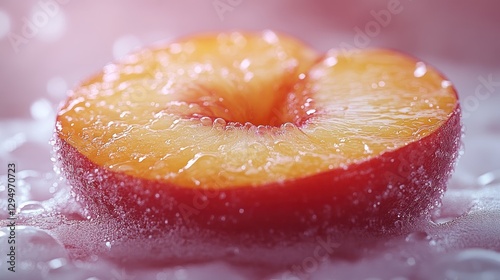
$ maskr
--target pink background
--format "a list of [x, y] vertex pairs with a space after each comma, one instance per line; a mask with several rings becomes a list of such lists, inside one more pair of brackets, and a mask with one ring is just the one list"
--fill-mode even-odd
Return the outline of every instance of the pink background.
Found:
[[[234, 7], [219, 16], [211, 0], [163, 1], [82, 1], [60, 0], [54, 15], [50, 16], [47, 24], [42, 24], [35, 36], [20, 44], [17, 53], [10, 39], [13, 34], [22, 36], [25, 19], [32, 20], [50, 0], [10, 1], [1, 0], [0, 5], [0, 80], [1, 89], [0, 117], [30, 117], [30, 104], [42, 96], [55, 103], [62, 99], [65, 86], [70, 88], [93, 73], [100, 70], [104, 65], [134, 47], [147, 45], [159, 40], [169, 40], [176, 37], [203, 31], [237, 29], [247, 29], [258, 30], [268, 28], [289, 33], [322, 50], [338, 47], [343, 41], [353, 46], [357, 27], [363, 30], [369, 22], [374, 20], [373, 13], [387, 8], [389, 0], [369, 1], [258, 1], [232, 0]], [[474, 88], [477, 76], [499, 71], [500, 59], [500, 22], [498, 1], [422, 1], [400, 0], [400, 14], [393, 15], [387, 26], [380, 29], [376, 36], [370, 37], [368, 47], [389, 47], [407, 52], [433, 64], [455, 83], [461, 95], [468, 95]], [[47, 83], [54, 78], [53, 84], [52, 94], [48, 94]]]

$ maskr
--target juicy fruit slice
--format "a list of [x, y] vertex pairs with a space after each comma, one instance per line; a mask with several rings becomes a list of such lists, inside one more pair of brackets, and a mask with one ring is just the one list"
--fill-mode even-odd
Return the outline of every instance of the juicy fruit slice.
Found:
[[[147, 50], [129, 57], [125, 63], [106, 66], [103, 74], [78, 88], [64, 107], [58, 117], [61, 127], [59, 135], [75, 147], [81, 147], [80, 151], [98, 165], [134, 176], [154, 180], [162, 180], [181, 186], [194, 187], [199, 185], [224, 187], [262, 183], [275, 181], [277, 177], [289, 178], [263, 169], [267, 157], [262, 150], [276, 141], [293, 140], [286, 135], [272, 136], [281, 132], [276, 130], [271, 133], [270, 127], [293, 121], [297, 114], [279, 110], [301, 74], [319, 58], [313, 51], [291, 39], [277, 37], [273, 32], [265, 32], [260, 35], [244, 36], [238, 33], [203, 36], [175, 43], [163, 49]], [[254, 130], [249, 131], [247, 123], [266, 126], [264, 135], [258, 139]], [[212, 128], [219, 125], [222, 130]], [[271, 157], [280, 156], [275, 153]]]
[[262, 33], [225, 33], [185, 39], [162, 48], [141, 51], [128, 57], [122, 62], [106, 66], [103, 72], [74, 91], [58, 115], [56, 136], [59, 158], [75, 191], [93, 213], [118, 213], [129, 218], [144, 219], [156, 223], [184, 224], [188, 221], [200, 226], [232, 228], [301, 228], [343, 225], [375, 228], [390, 227], [398, 220], [409, 221], [426, 214], [439, 199], [453, 166], [460, 136], [459, 108], [456, 92], [434, 69], [412, 59], [390, 51], [378, 50], [342, 52], [331, 51], [322, 57], [293, 39], [266, 31]]

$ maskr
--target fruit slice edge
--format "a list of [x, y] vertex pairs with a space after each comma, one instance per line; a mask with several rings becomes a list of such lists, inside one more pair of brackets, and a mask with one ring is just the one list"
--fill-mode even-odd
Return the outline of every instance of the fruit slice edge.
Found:
[[[248, 112], [238, 102], [239, 96], [233, 96], [225, 83], [212, 100], [204, 100], [207, 86], [191, 85], [186, 91], [168, 83], [175, 79], [181, 79], [180, 85], [192, 84], [192, 75], [203, 73], [208, 84], [214, 75], [213, 67], [205, 69], [209, 63], [193, 63], [188, 66], [159, 71], [163, 62], [173, 60], [161, 50], [156, 53], [147, 51], [142, 53], [144, 61], [132, 56], [122, 65], [113, 64], [106, 67], [102, 76], [76, 90], [58, 116], [58, 135], [97, 165], [140, 178], [169, 182], [173, 185], [188, 187], [204, 186], [224, 188], [251, 185], [260, 185], [307, 177], [358, 162], [362, 162], [421, 139], [438, 129], [458, 106], [456, 94], [452, 87], [430, 67], [395, 53], [381, 50], [343, 53], [330, 52], [307, 73], [303, 73], [316, 59], [312, 52], [273, 34], [266, 41], [265, 34], [255, 40], [270, 48], [269, 53], [283, 48], [285, 59], [278, 59], [280, 67], [270, 68], [245, 56], [227, 60], [240, 63], [226, 63], [220, 67], [220, 75], [226, 78], [224, 68], [256, 65], [279, 75], [253, 71], [241, 71], [242, 76], [226, 79], [231, 86], [248, 78], [247, 73], [268, 79], [263, 85], [275, 84], [282, 76], [284, 80], [272, 89], [288, 89], [285, 111], [276, 113], [278, 117], [292, 115], [291, 122], [297, 121], [290, 112], [296, 110], [312, 115], [298, 127], [288, 124], [281, 126], [238, 126], [226, 121], [236, 120], [241, 123], [248, 117], [243, 114], [218, 119], [212, 117], [226, 114], [233, 108], [238, 112]], [[176, 43], [170, 44], [167, 51], [179, 54], [181, 63], [186, 63], [183, 51], [201, 42], [194, 39], [183, 44]], [[251, 36], [238, 33], [221, 41], [237, 44], [239, 40], [252, 41]], [[220, 42], [204, 38], [209, 46], [201, 49], [201, 57], [215, 49]], [[206, 113], [203, 101], [219, 111]], [[191, 119], [180, 115], [185, 109], [193, 111]], [[230, 100], [228, 104], [219, 107], [220, 91], [223, 101]], [[262, 88], [258, 80], [249, 92]], [[266, 123], [266, 117], [256, 117], [256, 121]], [[266, 105], [273, 107], [279, 100], [274, 100]], [[236, 47], [235, 55], [242, 53], [240, 47]], [[173, 77], [165, 78], [170, 72], [176, 73]], [[254, 100], [266, 100], [261, 95]], [[375, 93], [382, 97], [371, 98]], [[183, 94], [179, 101], [178, 91]], [[303, 66], [299, 60], [306, 60]], [[206, 124], [211, 113], [212, 119]], [[287, 43], [293, 46], [283, 47]]]

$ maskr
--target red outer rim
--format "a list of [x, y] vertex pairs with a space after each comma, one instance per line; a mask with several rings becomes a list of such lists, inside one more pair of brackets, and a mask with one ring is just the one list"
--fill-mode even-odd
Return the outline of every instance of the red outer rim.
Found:
[[[433, 133], [417, 141], [369, 160], [351, 165], [346, 169], [339, 168], [311, 176], [278, 183], [272, 183], [257, 187], [246, 186], [208, 192], [206, 203], [201, 200], [203, 189], [186, 188], [140, 178], [136, 178], [98, 166], [57, 135], [55, 139], [56, 154], [64, 174], [79, 199], [91, 215], [110, 215], [114, 218], [157, 226], [189, 226], [226, 231], [283, 230], [288, 231], [333, 227], [352, 228], [383, 232], [393, 228], [410, 224], [417, 219], [428, 216], [430, 210], [438, 204], [451, 174], [458, 152], [461, 136], [460, 109], [459, 102], [447, 121]], [[415, 159], [415, 152], [422, 165], [406, 164]], [[387, 187], [388, 183], [393, 185], [392, 190]], [[380, 205], [372, 206], [379, 200]]]

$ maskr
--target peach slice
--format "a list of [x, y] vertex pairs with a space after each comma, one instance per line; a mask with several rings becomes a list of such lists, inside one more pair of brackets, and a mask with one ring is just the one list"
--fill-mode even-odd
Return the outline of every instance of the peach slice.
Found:
[[449, 82], [430, 66], [393, 51], [381, 50], [348, 51], [340, 52], [333, 50], [322, 56], [294, 39], [269, 31], [258, 33], [226, 33], [202, 35], [177, 41], [162, 47], [143, 50], [105, 67], [103, 71], [74, 90], [57, 115], [55, 147], [64, 174], [91, 215], [110, 214], [120, 218], [148, 223], [230, 230], [272, 229], [297, 230], [316, 228], [341, 227], [388, 230], [428, 215], [430, 209], [438, 204], [454, 165], [461, 136], [460, 113], [457, 94]]

